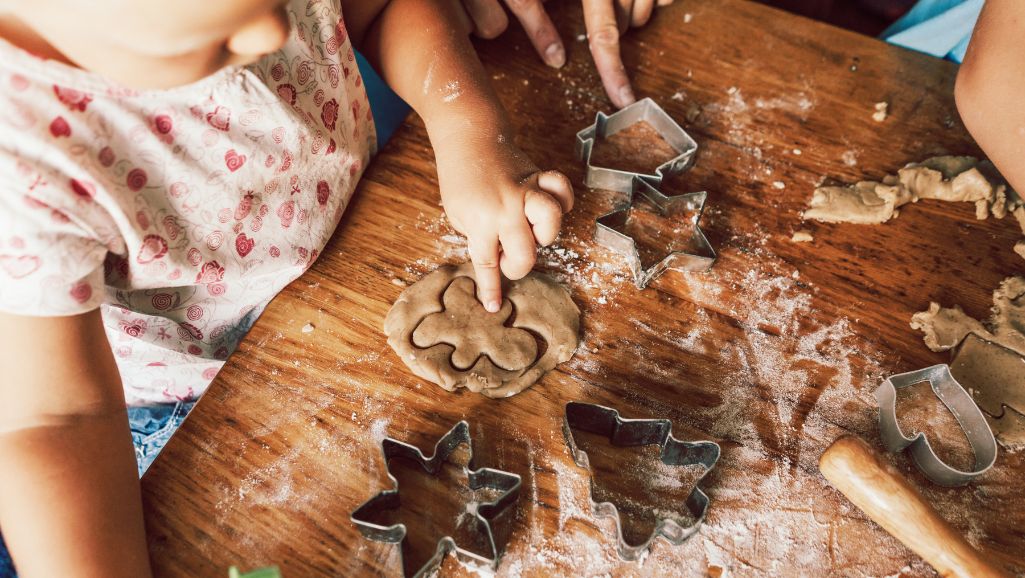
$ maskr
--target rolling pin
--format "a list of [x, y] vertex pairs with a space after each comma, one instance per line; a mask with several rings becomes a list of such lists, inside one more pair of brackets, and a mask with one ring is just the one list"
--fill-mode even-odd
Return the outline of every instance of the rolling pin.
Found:
[[1009, 576], [988, 562], [952, 528], [942, 518], [894, 467], [882, 459], [867, 443], [856, 437], [846, 436], [835, 441], [822, 455], [819, 461], [820, 470], [827, 480], [857, 506], [871, 519], [927, 562], [943, 577], [976, 578], [1004, 577]]

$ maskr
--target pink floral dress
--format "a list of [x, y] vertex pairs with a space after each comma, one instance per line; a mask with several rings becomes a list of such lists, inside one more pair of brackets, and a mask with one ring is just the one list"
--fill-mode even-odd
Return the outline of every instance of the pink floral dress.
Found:
[[135, 91], [118, 87], [91, 73], [35, 57], [0, 40], [0, 310], [22, 315], [57, 316], [78, 314], [99, 308], [119, 367], [129, 406], [188, 400], [199, 397], [270, 299], [311, 265], [334, 230], [375, 147], [375, 131], [367, 99], [337, 1], [299, 0], [289, 5], [292, 33], [283, 49], [250, 66], [229, 68], [191, 85], [169, 90]]

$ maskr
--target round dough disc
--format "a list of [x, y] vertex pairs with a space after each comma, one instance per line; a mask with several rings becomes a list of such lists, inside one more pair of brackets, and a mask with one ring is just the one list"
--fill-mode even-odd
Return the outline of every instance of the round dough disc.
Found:
[[527, 388], [558, 364], [571, 358], [578, 345], [579, 335], [579, 310], [573, 302], [567, 289], [545, 275], [532, 272], [522, 279], [506, 283], [501, 311], [488, 313], [475, 297], [476, 287], [472, 265], [466, 263], [459, 266], [443, 266], [403, 291], [385, 318], [384, 328], [389, 344], [414, 373], [450, 391], [463, 387], [492, 398], [509, 397]]

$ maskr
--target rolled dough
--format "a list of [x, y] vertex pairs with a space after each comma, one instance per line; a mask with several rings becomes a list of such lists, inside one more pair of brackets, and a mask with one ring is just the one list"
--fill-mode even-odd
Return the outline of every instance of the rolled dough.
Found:
[[509, 397], [527, 388], [558, 364], [571, 358], [577, 346], [579, 337], [579, 311], [565, 288], [542, 274], [532, 273], [522, 279], [509, 282], [504, 289], [505, 299], [499, 312], [489, 314], [476, 299], [472, 264], [467, 263], [459, 266], [443, 266], [404, 290], [386, 316], [384, 328], [389, 344], [413, 373], [450, 391], [463, 387], [491, 398]]

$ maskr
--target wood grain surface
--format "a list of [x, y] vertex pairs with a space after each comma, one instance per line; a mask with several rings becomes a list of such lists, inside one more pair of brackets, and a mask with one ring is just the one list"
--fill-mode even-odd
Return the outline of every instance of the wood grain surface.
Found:
[[[538, 268], [566, 282], [582, 312], [582, 344], [575, 357], [519, 396], [503, 400], [449, 393], [412, 375], [386, 345], [383, 317], [402, 289], [440, 264], [466, 260], [465, 246], [442, 219], [432, 152], [421, 122], [412, 116], [371, 164], [334, 238], [311, 270], [276, 297], [142, 481], [149, 543], [158, 576], [225, 577], [228, 567], [280, 566], [286, 578], [399, 573], [398, 547], [364, 540], [348, 519], [353, 508], [390, 485], [378, 442], [388, 435], [428, 450], [460, 418], [470, 422], [476, 463], [521, 474], [523, 487], [498, 575], [929, 576], [933, 571], [833, 490], [817, 471], [818, 455], [841, 434], [855, 433], [879, 447], [873, 390], [884, 375], [947, 360], [927, 350], [908, 320], [934, 300], [984, 318], [999, 280], [1024, 268], [1011, 246], [1021, 236], [1012, 220], [975, 221], [972, 206], [922, 201], [882, 226], [802, 224], [800, 212], [823, 177], [844, 181], [878, 177], [933, 154], [978, 152], [958, 119], [952, 96], [954, 65], [743, 0], [678, 0], [624, 38], [624, 55], [639, 96], [652, 96], [693, 135], [701, 147], [695, 168], [667, 185], [668, 193], [708, 190], [709, 198], [701, 225], [721, 256], [709, 273], [668, 273], [641, 292], [633, 287], [622, 259], [592, 242], [593, 219], [615, 205], [612, 193], [582, 189], [582, 167], [573, 156], [573, 134], [610, 109], [588, 55], [578, 1], [547, 4], [568, 46], [569, 64], [558, 72], [542, 65], [519, 29], [477, 46], [528, 152], [542, 167], [563, 170], [577, 186], [578, 203], [557, 246], [540, 253]], [[671, 418], [677, 438], [717, 440], [724, 451], [717, 467], [700, 483], [712, 502], [701, 532], [679, 547], [659, 540], [641, 562], [619, 562], [611, 522], [592, 516], [587, 472], [574, 464], [562, 436], [563, 406], [572, 399], [610, 405], [627, 417]], [[1002, 451], [993, 470], [967, 488], [940, 488], [926, 481], [903, 456], [889, 456], [946, 520], [989, 559], [1018, 574], [1025, 573], [1025, 454]], [[666, 472], [632, 465], [621, 470], [648, 500]], [[477, 570], [448, 557], [442, 574], [463, 576]], [[957, 433], [938, 415], [932, 435], [954, 440]], [[668, 492], [647, 506], [652, 509], [679, 506]], [[886, 121], [872, 121], [875, 102], [890, 103]], [[800, 228], [812, 231], [812, 243], [793, 243], [790, 236]], [[416, 527], [414, 495], [403, 520]], [[460, 499], [456, 491], [432, 494], [431, 500]]]

